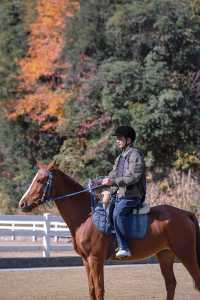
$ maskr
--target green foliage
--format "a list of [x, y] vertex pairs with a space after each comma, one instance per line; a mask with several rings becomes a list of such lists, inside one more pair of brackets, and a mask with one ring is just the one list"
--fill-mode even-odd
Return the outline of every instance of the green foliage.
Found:
[[166, 62], [161, 59], [159, 54], [158, 51], [160, 50], [159, 47], [149, 53], [146, 57], [144, 61], [144, 68], [142, 81], [143, 85], [144, 97], [148, 102], [149, 95], [157, 95], [159, 94], [161, 90], [168, 88], [170, 85], [169, 80], [170, 74], [169, 69]]
[[[108, 17], [111, 13], [113, 5], [111, 0], [102, 0], [100, 1], [88, 0], [81, 3], [81, 7], [80, 11], [76, 14], [72, 20], [71, 26], [66, 31], [66, 50], [70, 59], [70, 61], [74, 61], [82, 53], [84, 53], [90, 57], [94, 58], [98, 60], [103, 58], [105, 54], [105, 50], [107, 50], [105, 32], [105, 22]], [[70, 39], [70, 47], [68, 44]]]
[[148, 105], [138, 105], [131, 108], [134, 123], [140, 139], [144, 144], [147, 151], [152, 151], [157, 162], [166, 164], [165, 158], [168, 163], [175, 158], [176, 149], [182, 149], [187, 146], [187, 142], [191, 142], [188, 132], [189, 126], [192, 126], [188, 122], [192, 116], [188, 104], [181, 91], [178, 91], [170, 89], [165, 89], [157, 96], [151, 96], [148, 102]]
[[[81, 2], [80, 9], [66, 26], [66, 42], [63, 53], [63, 60], [66, 56], [71, 63], [70, 73], [65, 83], [66, 88], [73, 91], [73, 98], [67, 100], [63, 108], [66, 120], [60, 127], [58, 132], [40, 132], [38, 124], [31, 122], [29, 118], [19, 119], [14, 123], [5, 119], [5, 110], [0, 112], [1, 139], [0, 154], [0, 173], [2, 178], [0, 186], [0, 199], [7, 193], [8, 207], [16, 206], [19, 198], [33, 174], [35, 165], [37, 160], [49, 161], [57, 153], [55, 157], [63, 170], [75, 177], [83, 183], [89, 178], [93, 178], [107, 174], [117, 153], [112, 135], [114, 128], [120, 124], [131, 124], [137, 130], [137, 144], [144, 149], [148, 167], [161, 170], [175, 166], [179, 170], [196, 169], [198, 164], [198, 152], [200, 148], [200, 118], [199, 111], [200, 83], [200, 17], [197, 1], [147, 0], [89, 0]], [[20, 71], [16, 62], [27, 53], [26, 39], [29, 33], [29, 26], [35, 15], [36, 0], [27, 1], [23, 0], [1, 0], [0, 12], [0, 99], [5, 106], [7, 99], [20, 98], [20, 93], [16, 94], [17, 80]], [[4, 209], [5, 205], [2, 201], [0, 208]], [[63, 139], [65, 141], [60, 149]]]
[[[19, 73], [19, 68], [17, 65], [17, 60], [22, 57], [25, 53], [26, 47], [26, 36], [28, 28], [25, 28], [25, 23], [29, 20], [25, 20], [25, 16], [27, 16], [28, 11], [30, 8], [26, 5], [26, 1], [15, 0], [17, 1], [2, 0], [0, 7], [0, 58], [0, 100], [5, 99], [9, 97], [14, 97], [15, 93], [16, 93], [17, 81], [16, 77]], [[30, 4], [36, 1], [35, 0], [31, 0]]]
[[19, 198], [24, 191], [34, 172], [33, 166], [35, 163], [35, 159], [33, 150], [37, 145], [36, 141], [30, 143], [31, 139], [33, 126], [31, 123], [29, 126], [23, 122], [12, 122], [7, 119], [7, 112], [5, 108], [8, 100], [14, 99], [16, 96], [16, 90], [18, 83], [19, 68], [17, 64], [17, 61], [24, 56], [27, 47], [26, 43], [26, 39], [29, 29], [30, 23], [34, 17], [34, 11], [30, 12], [36, 2], [35, 0], [29, 1], [29, 5], [23, 0], [7, 1], [9, 0], [2, 0], [0, 7], [0, 93], [0, 99], [1, 103], [0, 114], [0, 171], [1, 180], [0, 185], [0, 209], [4, 212], [12, 212], [12, 208], [17, 207]]
[[0, 126], [4, 129], [0, 131], [0, 138], [1, 142], [0, 147], [0, 152], [1, 160], [0, 167], [1, 181], [0, 188], [4, 193], [7, 192], [8, 207], [17, 207], [18, 198], [21, 193], [22, 195], [22, 189], [24, 188], [24, 184], [29, 180], [32, 174], [31, 163], [28, 159], [28, 153], [30, 153], [30, 149], [26, 143], [22, 130], [17, 125], [7, 123], [4, 115], [1, 110], [0, 119]]
[[[112, 61], [107, 63], [102, 64], [100, 68], [99, 75], [102, 81], [102, 87], [103, 85], [102, 94], [102, 102], [104, 110], [108, 111], [112, 115], [113, 113], [113, 118], [115, 121], [115, 114], [119, 115], [118, 114], [119, 110], [126, 109], [127, 116], [125, 122], [127, 122], [129, 114], [127, 108], [129, 103], [134, 102], [140, 100], [141, 78], [142, 67], [135, 61], [130, 61], [127, 65], [127, 62], [123, 61]], [[121, 119], [118, 120], [121, 121]]]
[[59, 149], [60, 141], [56, 135], [48, 132], [44, 133], [39, 131], [39, 125], [30, 122], [30, 120], [18, 122], [8, 122], [2, 112], [0, 115], [0, 126], [4, 129], [0, 131], [0, 138], [1, 142], [0, 147], [0, 156], [3, 160], [0, 160], [0, 173], [2, 178], [0, 186], [8, 195], [13, 207], [17, 207], [19, 199], [28, 187], [33, 176], [37, 169], [36, 165], [37, 161], [49, 162]]
[[[106, 173], [106, 164], [108, 157], [112, 160], [116, 150], [106, 146], [103, 152], [97, 151], [98, 140], [102, 139], [119, 124], [132, 124], [137, 132], [137, 142], [145, 151], [147, 158], [147, 163], [149, 167], [172, 165], [177, 158], [176, 154], [178, 150], [185, 152], [195, 150], [199, 144], [200, 118], [198, 112], [199, 95], [198, 74], [200, 66], [200, 20], [188, 1], [155, 0], [131, 1], [100, 1], [83, 1], [79, 12], [73, 19], [68, 37], [71, 37], [71, 43], [67, 39], [65, 52], [72, 61], [73, 87], [78, 87], [74, 100], [66, 104], [68, 131], [73, 127], [75, 141], [77, 137], [84, 138], [86, 154], [89, 148], [93, 154], [92, 167], [87, 167], [87, 159], [82, 166], [73, 165], [74, 172], [81, 173], [87, 172], [88, 176], [101, 173], [97, 160], [100, 159]], [[106, 151], [109, 153], [107, 158]], [[91, 60], [93, 65], [91, 69]], [[109, 136], [108, 140], [112, 141]]]
[[177, 151], [177, 158], [174, 163], [174, 167], [175, 166], [177, 170], [186, 171], [190, 169], [198, 170], [200, 167], [200, 160], [197, 156], [197, 154], [193, 152], [194, 153], [183, 153], [179, 151]]
[[112, 16], [107, 20], [106, 25], [106, 34], [107, 42], [110, 47], [110, 49], [112, 56], [119, 57], [127, 61], [127, 60], [138, 59], [136, 60], [142, 59], [152, 46], [152, 42], [145, 33], [151, 31], [154, 17], [152, 13], [150, 12], [151, 8], [148, 4], [149, 1], [123, 1], [124, 3], [116, 6]]

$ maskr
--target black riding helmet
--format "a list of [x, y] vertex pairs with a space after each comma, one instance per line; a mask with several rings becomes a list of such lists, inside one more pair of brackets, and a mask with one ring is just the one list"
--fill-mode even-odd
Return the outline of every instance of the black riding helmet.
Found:
[[122, 136], [126, 138], [130, 138], [132, 141], [133, 142], [134, 142], [136, 137], [136, 133], [134, 129], [132, 127], [128, 126], [120, 126], [114, 131], [116, 132], [112, 135], [117, 136]]

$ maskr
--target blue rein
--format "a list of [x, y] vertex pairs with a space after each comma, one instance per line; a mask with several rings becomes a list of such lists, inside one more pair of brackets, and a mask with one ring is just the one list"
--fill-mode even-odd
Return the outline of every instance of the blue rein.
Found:
[[44, 188], [43, 194], [41, 199], [40, 199], [38, 203], [40, 204], [44, 204], [51, 201], [59, 200], [64, 198], [76, 196], [82, 193], [89, 192], [91, 196], [91, 204], [93, 208], [95, 205], [96, 200], [96, 196], [94, 192], [94, 190], [98, 188], [103, 187], [103, 185], [98, 185], [94, 187], [92, 187], [92, 182], [93, 181], [89, 180], [88, 187], [80, 191], [67, 194], [61, 195], [57, 197], [50, 197], [52, 189], [53, 175], [50, 171], [48, 174], [48, 179]]

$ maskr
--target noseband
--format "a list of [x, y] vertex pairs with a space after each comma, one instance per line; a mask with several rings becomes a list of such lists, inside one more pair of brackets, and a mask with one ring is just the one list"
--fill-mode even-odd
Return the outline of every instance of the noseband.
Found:
[[38, 201], [39, 206], [41, 204], [47, 203], [46, 202], [50, 201], [51, 192], [52, 188], [53, 174], [50, 172], [48, 172], [48, 179], [44, 187], [42, 198]]

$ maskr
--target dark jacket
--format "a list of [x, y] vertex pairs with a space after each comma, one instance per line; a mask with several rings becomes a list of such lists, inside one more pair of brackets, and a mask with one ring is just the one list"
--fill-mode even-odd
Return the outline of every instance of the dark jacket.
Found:
[[112, 170], [109, 174], [109, 177], [113, 180], [114, 184], [114, 188], [111, 190], [118, 190], [117, 192], [119, 197], [138, 197], [142, 199], [146, 191], [145, 190], [146, 179], [145, 174], [145, 164], [143, 154], [137, 147], [129, 146], [126, 150], [121, 153], [116, 159]]

